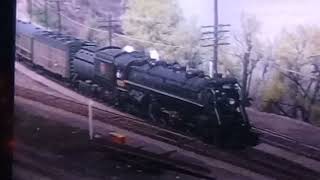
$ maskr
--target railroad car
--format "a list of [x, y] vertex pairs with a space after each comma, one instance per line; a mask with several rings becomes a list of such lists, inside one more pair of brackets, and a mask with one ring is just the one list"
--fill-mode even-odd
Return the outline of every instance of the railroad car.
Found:
[[33, 60], [33, 42], [34, 34], [41, 31], [41, 29], [36, 27], [29, 23], [18, 20], [16, 23], [16, 55], [17, 59], [22, 59], [26, 60], [30, 62]]
[[70, 78], [70, 70], [72, 67], [70, 60], [78, 50], [82, 47], [83, 41], [80, 40], [73, 37], [64, 35], [57, 33], [44, 31], [34, 33], [33, 46], [34, 49], [33, 54], [33, 62], [34, 64], [43, 68], [48, 71], [64, 78]]
[[98, 48], [95, 44], [91, 43], [86, 43], [82, 45], [81, 49], [77, 52], [75, 54], [72, 60], [71, 59], [73, 66], [73, 71], [71, 71], [71, 75], [76, 79], [83, 80], [92, 79], [94, 78], [95, 66], [94, 67], [95, 61], [95, 54], [98, 49]]
[[[257, 145], [259, 140], [257, 133], [253, 131], [247, 116], [244, 101], [240, 98], [241, 87], [235, 78], [225, 78], [220, 75], [210, 78], [201, 71], [193, 70], [188, 70], [176, 63], [168, 65], [165, 61], [152, 59], [147, 53], [135, 51], [127, 52], [118, 47], [98, 47], [95, 43], [83, 41], [73, 37], [46, 31], [40, 31], [37, 27], [29, 34], [30, 40], [20, 39], [17, 43], [17, 49], [30, 49], [31, 58], [27, 60], [44, 69], [49, 73], [59, 76], [61, 80], [71, 83], [74, 88], [88, 95], [107, 101], [126, 111], [143, 117], [154, 124], [182, 132], [187, 132], [204, 140], [209, 143], [215, 144], [223, 148], [243, 148]], [[18, 21], [17, 36], [22, 37], [32, 25]]]

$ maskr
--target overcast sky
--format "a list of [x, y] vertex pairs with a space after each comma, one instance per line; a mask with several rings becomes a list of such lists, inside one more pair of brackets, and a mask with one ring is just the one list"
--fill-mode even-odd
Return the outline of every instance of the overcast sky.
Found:
[[[299, 24], [307, 24], [320, 25], [320, 0], [219, 0], [220, 22], [227, 24], [232, 24], [232, 31], [234, 32], [240, 29], [240, 22], [239, 24], [240, 17], [243, 12], [256, 15], [257, 19], [262, 22], [262, 32], [266, 38], [270, 37], [271, 38], [284, 28], [289, 28]], [[214, 0], [179, 0], [180, 3], [185, 15], [188, 17], [196, 16], [200, 25], [204, 25], [213, 24], [213, 4]]]

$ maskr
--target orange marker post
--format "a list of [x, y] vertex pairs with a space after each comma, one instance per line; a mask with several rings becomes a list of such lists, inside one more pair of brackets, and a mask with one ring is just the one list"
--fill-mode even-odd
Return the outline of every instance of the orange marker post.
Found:
[[111, 138], [112, 142], [119, 144], [125, 144], [126, 142], [126, 136], [115, 132], [112, 132], [108, 134], [112, 137]]

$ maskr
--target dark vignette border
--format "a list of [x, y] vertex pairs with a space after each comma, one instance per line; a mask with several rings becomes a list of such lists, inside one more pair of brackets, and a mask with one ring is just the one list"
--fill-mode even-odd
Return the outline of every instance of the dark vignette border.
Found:
[[14, 47], [15, 35], [15, 28], [16, 6], [16, 0], [1, 0], [0, 11], [0, 76], [0, 148], [1, 146], [0, 159], [1, 166], [0, 173], [0, 179], [11, 179], [12, 175], [12, 154], [13, 150], [10, 145], [12, 141], [13, 137], [13, 121], [14, 99], [14, 63], [15, 51]]

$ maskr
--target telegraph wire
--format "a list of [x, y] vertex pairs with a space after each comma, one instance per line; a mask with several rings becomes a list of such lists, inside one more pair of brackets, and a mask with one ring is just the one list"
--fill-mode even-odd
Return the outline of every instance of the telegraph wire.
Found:
[[[185, 48], [185, 47], [173, 45], [161, 43], [159, 42], [153, 42], [145, 40], [140, 40], [142, 39], [135, 38], [128, 36], [117, 33], [112, 33], [115, 35], [121, 38], [125, 38], [126, 39], [135, 41], [145, 43], [156, 45], [171, 47], [176, 48]], [[68, 16], [64, 14], [60, 12], [61, 13], [58, 13], [60, 16], [73, 23], [89, 29], [95, 31], [105, 33], [109, 33], [109, 31], [98, 28], [94, 28], [77, 21], [73, 19], [68, 17]], [[35, 4], [43, 6], [43, 4], [37, 3]], [[49, 6], [48, 6], [52, 11], [53, 9], [53, 8]]]
[[[285, 68], [277, 63], [275, 62], [263, 60], [259, 61], [262, 62], [270, 63], [268, 64], [273, 68], [280, 70], [282, 72], [289, 72], [299, 75], [303, 77], [305, 77], [313, 79], [319, 79], [319, 77], [311, 75], [307, 75], [304, 73], [292, 70], [292, 69]], [[223, 52], [232, 56], [233, 56], [235, 55], [231, 53], [226, 51], [223, 51]], [[309, 60], [308, 62], [310, 62]]]
[[312, 75], [306, 75], [303, 73], [289, 69], [281, 67], [281, 66], [274, 62], [270, 65], [273, 66], [275, 68], [281, 70], [279, 71], [284, 71], [293, 73], [299, 75], [303, 77], [307, 77], [311, 79], [318, 79], [320, 78]]
[[[183, 48], [185, 47], [172, 45], [157, 42], [153, 42], [139, 39], [124, 35], [117, 33], [112, 33], [115, 35], [119, 37], [125, 38], [127, 39], [136, 41], [146, 43], [157, 45], [172, 47], [179, 48]], [[109, 31], [96, 28], [91, 27], [81, 23], [77, 21], [72, 19], [61, 13], [60, 14], [60, 15], [71, 22], [72, 22], [86, 28], [96, 31], [101, 32], [108, 33]]]
[[[185, 48], [181, 46], [170, 45], [156, 42], [153, 42], [139, 39], [124, 35], [116, 33], [112, 33], [119, 37], [125, 38], [127, 39], [136, 41], [146, 43], [157, 45], [172, 47], [179, 48]], [[281, 67], [282, 66], [274, 62], [270, 62], [270, 61], [267, 63], [271, 63], [271, 67], [278, 69], [281, 71], [289, 72], [300, 75], [300, 76], [305, 77], [316, 79], [320, 78], [312, 75], [306, 75], [303, 73], [289, 69]], [[65, 15], [60, 11], [60, 13], [59, 14], [64, 18], [73, 23], [78, 25], [98, 32], [109, 33], [109, 31], [100, 29], [98, 28], [94, 28], [84, 24], [72, 19]], [[41, 6], [44, 6], [44, 4], [36, 3], [33, 0], [33, 3]], [[231, 26], [229, 25], [217, 25], [220, 26]], [[206, 28], [210, 27], [214, 27], [212, 26], [205, 26]], [[48, 6], [51, 10], [53, 8], [49, 6]]]

